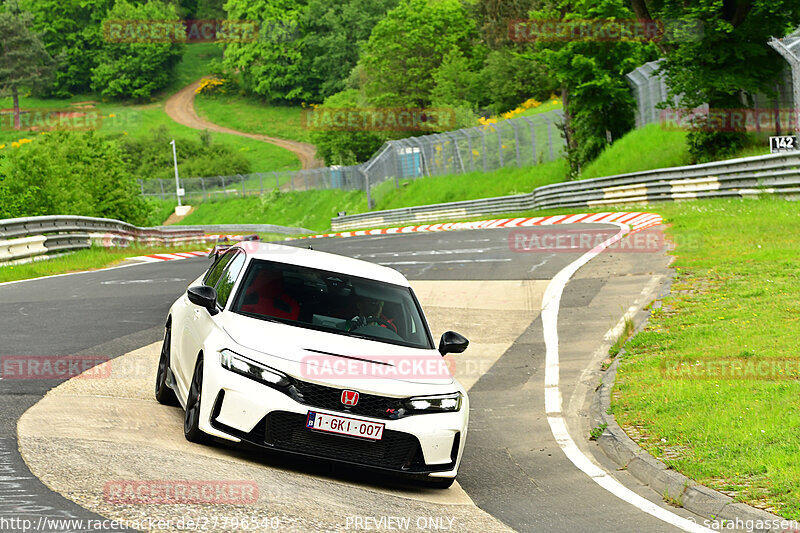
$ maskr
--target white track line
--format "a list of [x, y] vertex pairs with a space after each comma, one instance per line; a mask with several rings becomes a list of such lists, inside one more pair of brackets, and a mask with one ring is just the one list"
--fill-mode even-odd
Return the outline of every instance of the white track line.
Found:
[[713, 531], [667, 510], [630, 490], [580, 450], [570, 435], [562, 411], [562, 398], [559, 386], [559, 359], [557, 322], [561, 296], [566, 285], [577, 270], [599, 254], [607, 247], [618, 241], [631, 231], [627, 225], [611, 222], [620, 228], [619, 232], [562, 269], [549, 283], [544, 294], [541, 314], [546, 349], [545, 372], [545, 410], [552, 433], [560, 447], [571, 462], [605, 490], [645, 512], [669, 524], [688, 532], [709, 533]]

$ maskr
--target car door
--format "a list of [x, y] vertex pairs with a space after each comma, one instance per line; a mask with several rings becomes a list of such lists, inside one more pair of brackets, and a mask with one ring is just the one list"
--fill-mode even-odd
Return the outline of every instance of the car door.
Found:
[[[198, 354], [202, 348], [205, 337], [204, 332], [208, 331], [209, 323], [213, 318], [206, 310], [189, 302], [187, 294], [185, 292], [182, 298], [185, 309], [182, 331], [180, 337], [180, 356], [173, 361], [172, 366], [176, 376], [182, 398], [186, 394], [192, 375]], [[221, 256], [209, 270], [203, 281], [204, 285], [216, 288], [220, 281], [236, 258], [241, 257], [241, 263], [244, 259], [244, 255], [239, 249], [231, 249]]]

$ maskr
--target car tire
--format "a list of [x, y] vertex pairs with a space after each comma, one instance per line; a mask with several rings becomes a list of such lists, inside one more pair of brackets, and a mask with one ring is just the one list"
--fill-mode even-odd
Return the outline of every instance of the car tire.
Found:
[[167, 326], [158, 365], [155, 387], [155, 397], [158, 402], [164, 405], [175, 406], [180, 405], [174, 391], [167, 385], [167, 376], [170, 363], [170, 354], [171, 326]]
[[448, 478], [440, 478], [430, 477], [425, 480], [425, 484], [429, 487], [439, 489], [446, 489], [451, 487], [455, 481], [456, 477]]
[[203, 369], [203, 357], [199, 354], [195, 367], [190, 387], [187, 396], [184, 423], [184, 434], [186, 439], [191, 442], [198, 443], [206, 443], [209, 439], [208, 435], [199, 429], [200, 413], [202, 393]]

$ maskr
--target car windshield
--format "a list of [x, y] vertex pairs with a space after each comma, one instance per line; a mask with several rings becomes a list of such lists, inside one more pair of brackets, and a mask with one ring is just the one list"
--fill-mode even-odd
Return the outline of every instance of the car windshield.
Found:
[[410, 288], [348, 275], [299, 266], [254, 259], [247, 271], [231, 310], [242, 315], [350, 336], [424, 349], [433, 348], [432, 341], [418, 304]]

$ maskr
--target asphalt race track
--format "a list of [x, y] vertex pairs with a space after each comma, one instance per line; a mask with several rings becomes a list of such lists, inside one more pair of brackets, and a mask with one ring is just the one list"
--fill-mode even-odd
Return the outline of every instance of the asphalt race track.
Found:
[[[144, 412], [153, 412], [164, 446], [158, 457], [174, 457], [176, 471], [225, 463], [240, 478], [252, 475], [264, 492], [278, 502], [268, 509], [286, 519], [281, 530], [387, 530], [376, 526], [381, 517], [409, 515], [415, 525], [415, 512], [439, 513], [452, 507], [455, 520], [441, 524], [459, 532], [484, 527], [500, 531], [679, 531], [676, 527], [648, 514], [604, 489], [571, 463], [552, 434], [544, 407], [544, 333], [540, 314], [542, 294], [552, 278], [584, 252], [519, 253], [509, 248], [509, 229], [482, 230], [296, 241], [290, 244], [339, 253], [394, 267], [411, 280], [430, 320], [435, 338], [448, 328], [465, 333], [472, 343], [456, 376], [470, 389], [471, 407], [470, 431], [457, 485], [445, 492], [397, 485], [396, 481], [319, 465], [298, 464], [279, 458], [255, 458], [240, 451], [201, 447], [182, 442], [179, 410], [160, 406], [153, 399], [139, 398]], [[0, 285], [1, 356], [97, 356], [98, 361], [120, 357], [149, 361], [163, 334], [163, 325], [169, 306], [188, 284], [208, 267], [208, 259], [183, 259]], [[115, 435], [113, 424], [92, 408], [128, 401], [101, 394], [58, 387], [70, 396], [44, 395], [62, 381], [45, 379], [14, 379], [4, 374], [0, 389], [0, 531], [23, 531], [13, 519], [70, 518], [103, 518], [71, 501], [92, 502], [92, 497], [70, 487], [90, 486], [93, 459], [100, 477], [110, 461], [139, 460], [129, 451], [137, 436]], [[631, 306], [642, 307], [660, 291], [668, 278], [668, 258], [663, 250], [658, 253], [605, 252], [578, 271], [563, 292], [558, 319], [561, 389], [569, 432], [579, 448], [637, 494], [682, 517], [703, 521], [684, 510], [670, 507], [625, 472], [618, 472], [588, 438], [587, 397], [598, 381], [597, 363], [604, 336]], [[347, 520], [348, 502], [360, 502], [360, 515], [376, 519], [372, 522]], [[321, 504], [341, 500], [328, 516], [310, 516]], [[36, 531], [95, 531], [99, 529], [45, 526]], [[108, 413], [135, 420], [137, 413], [119, 408]], [[70, 453], [83, 458], [70, 479]], [[100, 506], [85, 503], [105, 516], [125, 516]], [[79, 396], [85, 408], [77, 412], [66, 407]], [[104, 427], [101, 435], [90, 436], [93, 425]], [[592, 231], [601, 227], [614, 234], [617, 227], [591, 225]], [[17, 421], [35, 404], [20, 426], [19, 443]], [[435, 530], [432, 523], [424, 523], [415, 530]], [[150, 456], [142, 458], [142, 469], [153, 462]], [[74, 421], [62, 425], [55, 414]], [[20, 443], [31, 468], [21, 459]], [[576, 223], [571, 230], [590, 227]]]

